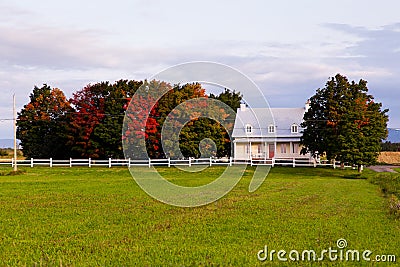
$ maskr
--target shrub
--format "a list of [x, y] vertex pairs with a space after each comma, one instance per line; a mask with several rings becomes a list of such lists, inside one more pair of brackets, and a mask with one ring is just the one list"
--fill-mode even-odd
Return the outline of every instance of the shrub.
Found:
[[7, 156], [8, 154], [7, 150], [3, 149], [0, 149], [0, 156]]
[[400, 194], [400, 174], [386, 173], [379, 173], [369, 179], [371, 183], [378, 185], [385, 196], [389, 198], [388, 203], [390, 213], [394, 215], [400, 219], [400, 198], [399, 200]]
[[399, 174], [387, 173], [378, 173], [369, 179], [370, 182], [377, 185], [381, 188], [382, 193], [383, 193], [387, 196], [391, 194], [398, 196], [396, 197], [400, 197], [400, 176]]
[[389, 199], [389, 205], [390, 213], [396, 216], [396, 217], [400, 217], [400, 200], [397, 196], [393, 195], [391, 195]]

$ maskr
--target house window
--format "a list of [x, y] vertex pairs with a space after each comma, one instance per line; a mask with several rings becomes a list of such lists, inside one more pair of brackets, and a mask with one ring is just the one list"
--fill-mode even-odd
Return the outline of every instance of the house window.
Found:
[[275, 133], [275, 126], [274, 125], [270, 125], [268, 128], [268, 132], [271, 133]]
[[297, 124], [293, 124], [291, 127], [291, 132], [294, 133], [298, 133], [298, 125]]
[[250, 154], [250, 146], [251, 145], [247, 144], [245, 146], [245, 152], [246, 154]]
[[297, 143], [293, 143], [292, 146], [292, 153], [294, 154], [298, 154], [299, 152], [299, 144]]
[[287, 153], [286, 149], [287, 149], [286, 143], [285, 145], [284, 143], [280, 145], [281, 147], [281, 152], [282, 154], [286, 154]]
[[252, 126], [250, 125], [246, 125], [245, 129], [246, 133], [252, 133]]

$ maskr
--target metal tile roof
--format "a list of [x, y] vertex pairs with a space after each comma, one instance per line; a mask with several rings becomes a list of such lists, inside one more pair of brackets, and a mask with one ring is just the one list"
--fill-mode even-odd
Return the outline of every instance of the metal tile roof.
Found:
[[[300, 126], [305, 112], [305, 108], [247, 108], [243, 109], [239, 108], [237, 111], [234, 128], [232, 135], [233, 138], [246, 137], [300, 137], [302, 129]], [[299, 133], [291, 133], [291, 126], [296, 123], [299, 127]], [[271, 124], [276, 126], [275, 133], [268, 133], [268, 128]], [[252, 133], [246, 133], [245, 129], [247, 125], [252, 125]]]

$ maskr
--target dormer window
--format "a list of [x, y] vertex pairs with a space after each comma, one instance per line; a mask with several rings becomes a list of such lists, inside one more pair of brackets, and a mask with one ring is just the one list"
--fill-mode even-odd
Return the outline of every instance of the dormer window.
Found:
[[268, 133], [275, 133], [275, 126], [273, 125], [269, 125], [268, 129]]
[[246, 133], [248, 134], [253, 132], [253, 129], [251, 125], [247, 124], [245, 128]]
[[291, 133], [298, 133], [299, 132], [298, 129], [298, 125], [297, 124], [293, 124], [291, 127]]

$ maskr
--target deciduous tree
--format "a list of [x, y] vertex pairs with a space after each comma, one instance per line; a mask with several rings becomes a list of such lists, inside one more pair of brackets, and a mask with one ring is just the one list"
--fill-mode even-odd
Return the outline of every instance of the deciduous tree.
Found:
[[73, 146], [72, 148], [73, 152], [77, 157], [104, 158], [123, 158], [122, 143], [122, 126], [126, 108], [130, 99], [143, 82], [136, 81], [120, 80], [113, 84], [107, 82], [103, 82], [87, 86], [73, 95], [71, 102], [74, 106], [76, 110], [72, 123], [71, 132]]
[[302, 125], [305, 129], [301, 141], [304, 146], [302, 150], [303, 154], [310, 152], [313, 156], [326, 154], [327, 158], [358, 165], [361, 172], [361, 166], [375, 163], [381, 148], [381, 143], [387, 136], [388, 109], [382, 110], [382, 104], [375, 102], [373, 96], [368, 94], [367, 81], [361, 80], [357, 83], [353, 81], [350, 83], [346, 77], [339, 74], [329, 80], [324, 88], [318, 89], [315, 95], [311, 99], [310, 109], [305, 113]]
[[69, 158], [70, 154], [70, 150], [67, 145], [68, 141], [67, 133], [69, 128], [70, 116], [73, 110], [70, 104], [61, 90], [44, 84], [41, 88], [35, 86], [30, 96], [30, 102], [24, 106], [22, 110], [18, 113], [17, 124], [17, 138], [21, 140], [21, 145], [23, 149], [24, 156], [31, 158], [51, 158], [58, 159]]

